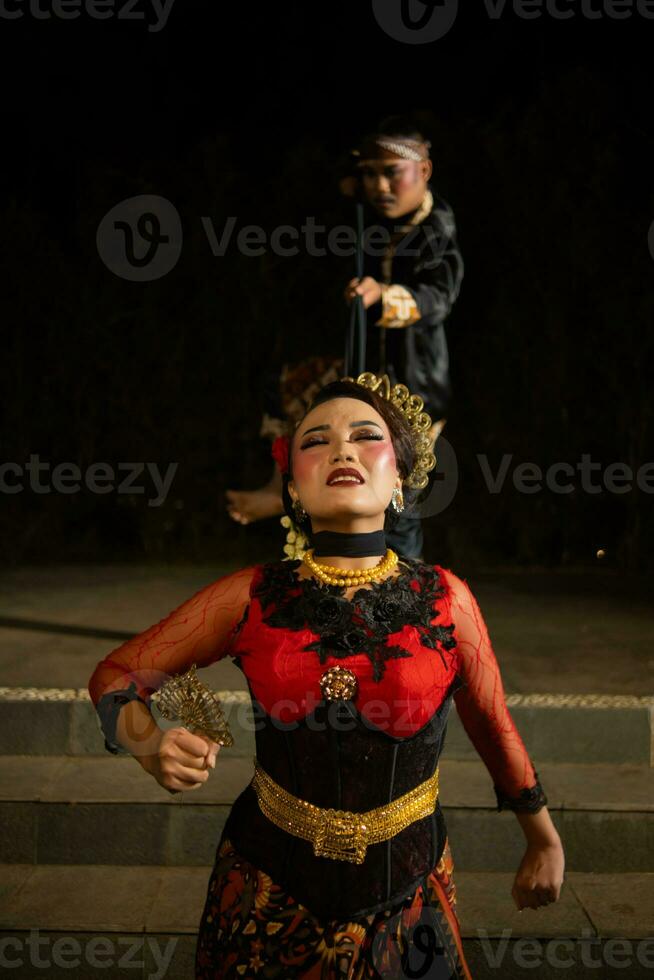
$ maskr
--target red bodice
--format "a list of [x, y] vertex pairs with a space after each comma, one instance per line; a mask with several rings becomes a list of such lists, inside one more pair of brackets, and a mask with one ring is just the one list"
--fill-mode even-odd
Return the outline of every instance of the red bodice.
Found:
[[536, 809], [544, 803], [535, 770], [506, 705], [501, 674], [481, 612], [468, 584], [444, 567], [406, 560], [400, 578], [363, 587], [350, 601], [343, 597], [344, 589], [298, 578], [296, 562], [282, 561], [252, 566], [222, 577], [204, 588], [158, 623], [121, 645], [97, 665], [88, 687], [96, 708], [102, 695], [125, 690], [129, 687], [145, 700], [171, 676], [185, 672], [193, 663], [202, 668], [230, 654], [245, 673], [251, 693], [270, 717], [286, 723], [308, 718], [323, 697], [319, 681], [331, 666], [345, 667], [355, 675], [358, 688], [352, 702], [366, 722], [393, 739], [410, 738], [431, 720], [454, 683], [456, 711], [492, 778], [499, 800], [515, 809]]
[[385, 588], [361, 589], [350, 601], [341, 597], [342, 589], [321, 586], [317, 581], [297, 578], [293, 563], [285, 563], [271, 575], [267, 566], [259, 566], [253, 579], [250, 607], [230, 649], [247, 677], [253, 695], [271, 717], [289, 723], [310, 715], [323, 698], [320, 680], [331, 667], [348, 669], [356, 678], [355, 708], [373, 725], [395, 738], [409, 737], [425, 725], [439, 708], [457, 673], [456, 641], [442, 623], [449, 623], [447, 595], [439, 596], [438, 575], [417, 576], [405, 571], [398, 580], [387, 580]]

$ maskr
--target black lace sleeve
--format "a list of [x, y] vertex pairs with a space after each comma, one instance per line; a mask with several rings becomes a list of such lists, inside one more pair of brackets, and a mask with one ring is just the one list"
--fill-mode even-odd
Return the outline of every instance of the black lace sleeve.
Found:
[[107, 751], [117, 754], [128, 752], [116, 740], [116, 726], [121, 706], [133, 699], [141, 700], [150, 709], [150, 696], [172, 677], [184, 673], [195, 663], [198, 669], [210, 665], [228, 654], [230, 646], [249, 600], [249, 590], [256, 565], [220, 577], [202, 589], [157, 623], [128, 640], [98, 663], [89, 681], [89, 693], [99, 717]]
[[443, 570], [450, 588], [452, 618], [455, 624], [460, 675], [465, 684], [454, 695], [457, 712], [465, 730], [491, 775], [497, 798], [498, 809], [512, 809], [517, 811], [536, 812], [546, 804], [547, 800], [537, 776], [533, 763], [507, 706], [501, 672], [481, 610], [467, 583], [456, 576], [449, 570]]

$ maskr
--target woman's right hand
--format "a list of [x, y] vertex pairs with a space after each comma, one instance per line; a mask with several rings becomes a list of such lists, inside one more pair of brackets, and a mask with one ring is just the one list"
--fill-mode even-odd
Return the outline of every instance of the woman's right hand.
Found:
[[143, 767], [156, 779], [159, 784], [171, 793], [176, 793], [201, 787], [209, 778], [209, 768], [214, 768], [216, 759], [220, 746], [203, 734], [196, 734], [181, 726], [164, 731], [155, 752], [143, 759]]

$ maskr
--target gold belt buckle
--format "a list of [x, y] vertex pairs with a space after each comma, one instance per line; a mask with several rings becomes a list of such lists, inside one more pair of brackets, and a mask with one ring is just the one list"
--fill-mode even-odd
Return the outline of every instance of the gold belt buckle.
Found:
[[343, 860], [359, 864], [363, 863], [367, 849], [366, 834], [366, 827], [358, 814], [331, 809], [324, 812], [313, 842], [315, 856], [321, 856], [337, 860]]

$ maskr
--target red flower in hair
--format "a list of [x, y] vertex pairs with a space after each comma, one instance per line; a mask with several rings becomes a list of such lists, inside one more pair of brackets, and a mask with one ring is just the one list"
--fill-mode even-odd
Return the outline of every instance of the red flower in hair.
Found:
[[274, 458], [281, 473], [284, 474], [288, 473], [289, 467], [289, 438], [286, 436], [277, 436], [273, 442], [271, 452], [272, 457]]

